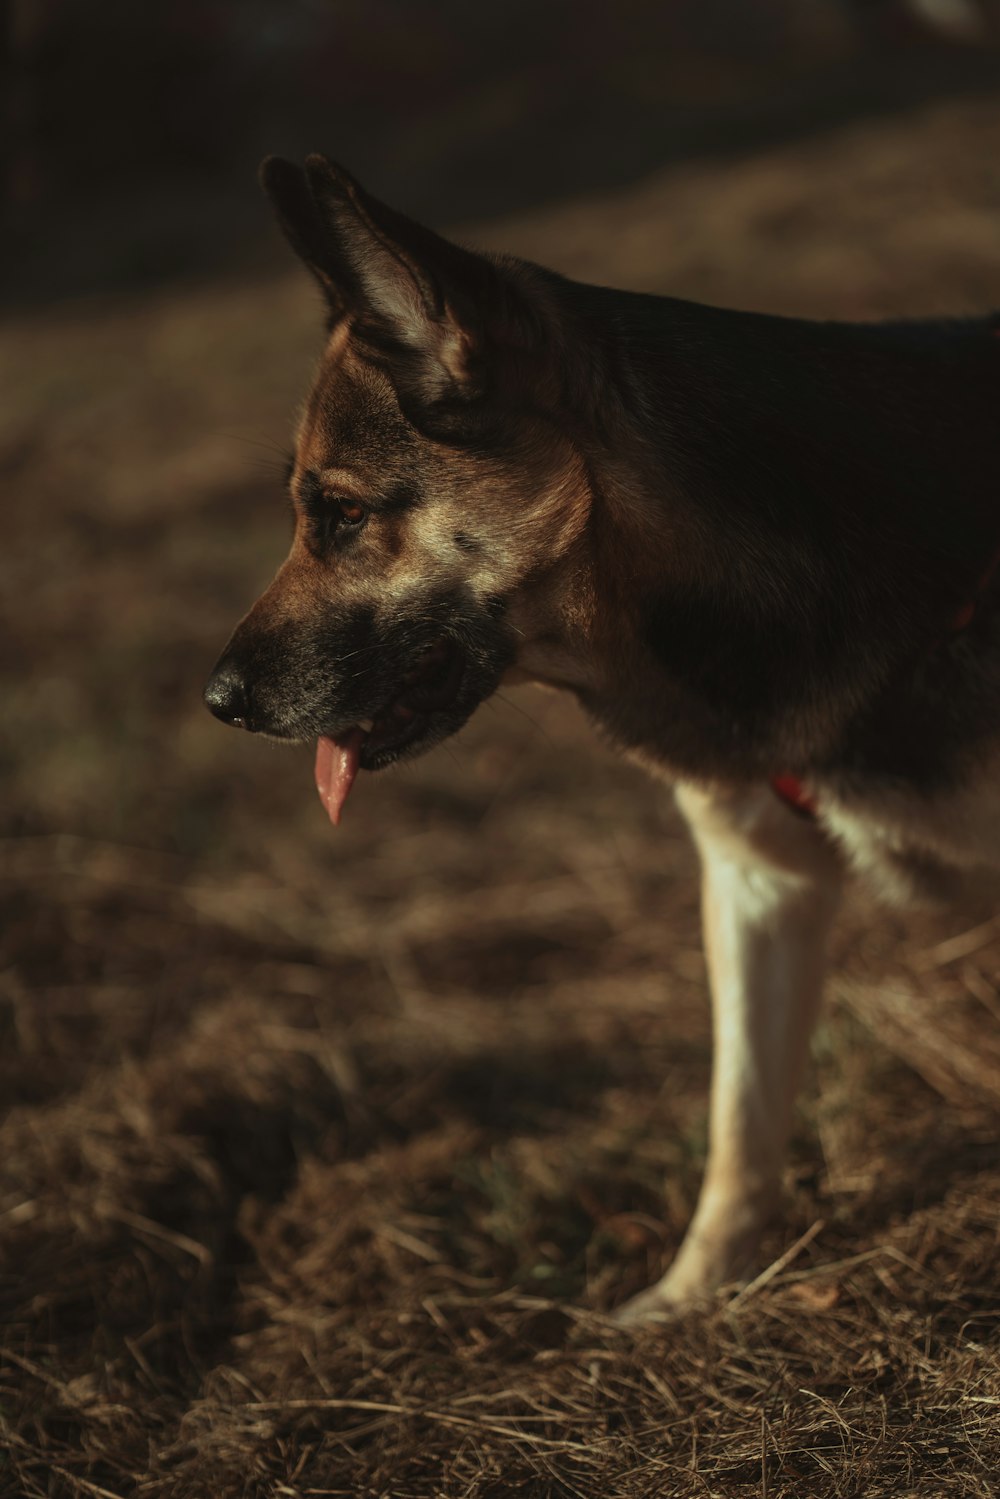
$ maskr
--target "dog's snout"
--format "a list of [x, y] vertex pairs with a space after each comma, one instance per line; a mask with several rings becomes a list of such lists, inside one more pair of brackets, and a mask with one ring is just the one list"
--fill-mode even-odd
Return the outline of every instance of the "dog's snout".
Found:
[[242, 673], [232, 661], [222, 660], [215, 669], [204, 690], [204, 701], [211, 712], [220, 720], [238, 727], [253, 729], [250, 714], [249, 691]]

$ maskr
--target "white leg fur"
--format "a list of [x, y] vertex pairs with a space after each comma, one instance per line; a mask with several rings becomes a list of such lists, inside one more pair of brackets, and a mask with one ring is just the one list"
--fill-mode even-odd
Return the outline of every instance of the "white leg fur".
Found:
[[692, 829], [702, 860], [703, 924], [713, 1003], [714, 1054], [708, 1159], [700, 1197], [691, 1225], [670, 1269], [658, 1283], [622, 1307], [617, 1318], [625, 1324], [651, 1319], [703, 1299], [749, 1270], [761, 1231], [776, 1205], [794, 1105], [821, 996], [825, 941], [841, 888], [841, 868], [837, 855], [814, 824], [793, 814], [767, 787], [747, 792], [711, 792], [682, 785], [677, 800]]

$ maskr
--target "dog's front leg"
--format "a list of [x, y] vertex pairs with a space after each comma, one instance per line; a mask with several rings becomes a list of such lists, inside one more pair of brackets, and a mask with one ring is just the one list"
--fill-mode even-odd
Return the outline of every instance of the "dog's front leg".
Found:
[[678, 801], [692, 829], [702, 860], [703, 924], [713, 1002], [714, 1055], [708, 1160], [696, 1213], [673, 1264], [661, 1281], [620, 1309], [620, 1322], [642, 1321], [704, 1299], [751, 1268], [761, 1231], [776, 1205], [793, 1109], [821, 994], [825, 940], [840, 892], [841, 868], [835, 852], [812, 822], [794, 815], [766, 788], [749, 792], [707, 792], [687, 786], [678, 789]]

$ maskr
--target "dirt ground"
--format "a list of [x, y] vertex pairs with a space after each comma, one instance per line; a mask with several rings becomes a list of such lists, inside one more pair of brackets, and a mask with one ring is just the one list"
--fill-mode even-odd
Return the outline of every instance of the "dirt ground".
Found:
[[[703, 1163], [710, 1048], [693, 857], [667, 793], [609, 755], [570, 702], [526, 691], [502, 695], [450, 744], [401, 772], [364, 780], [334, 835], [312, 792], [310, 757], [222, 729], [200, 705], [201, 684], [234, 620], [280, 560], [288, 537], [280, 481], [292, 410], [318, 346], [318, 309], [304, 275], [288, 273], [83, 300], [10, 318], [0, 348], [0, 459], [7, 496], [0, 590], [4, 648], [0, 988], [4, 1120], [0, 1155], [0, 1494], [191, 1499], [313, 1495], [556, 1499], [990, 1495], [1000, 1492], [1000, 926], [988, 908], [903, 919], [855, 897], [839, 927], [829, 1002], [787, 1172], [787, 1213], [766, 1240], [762, 1280], [734, 1302], [626, 1341], [604, 1314], [651, 1278], [680, 1241]], [[675, 167], [622, 190], [461, 229], [471, 241], [514, 250], [586, 278], [760, 309], [840, 317], [976, 312], [1000, 304], [1000, 101], [931, 104], [733, 161]]]

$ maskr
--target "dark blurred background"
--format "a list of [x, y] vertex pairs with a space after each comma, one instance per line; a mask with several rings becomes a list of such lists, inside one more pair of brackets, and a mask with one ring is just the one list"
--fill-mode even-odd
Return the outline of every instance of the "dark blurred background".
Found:
[[45, 297], [211, 268], [260, 266], [265, 237], [251, 182], [258, 159], [269, 150], [297, 157], [318, 147], [342, 158], [386, 195], [439, 222], [490, 216], [586, 191], [625, 185], [672, 161], [741, 153], [854, 116], [894, 110], [936, 97], [992, 89], [996, 78], [997, 6], [993, 0], [625, 0], [615, 4], [582, 4], [569, 0], [511, 0], [473, 5], [457, 0], [196, 0], [137, 5], [125, 0], [5, 0], [0, 77], [4, 102], [3, 197], [9, 218], [4, 295]]
[[[566, 1402], [535, 1352], [566, 1334], [509, 1291], [603, 1308], [649, 1281], [681, 1238], [703, 1162], [710, 1041], [694, 859], [667, 792], [607, 752], [569, 700], [524, 690], [498, 694], [455, 739], [408, 768], [361, 781], [335, 834], [315, 800], [309, 749], [285, 751], [218, 725], [201, 706], [201, 687], [232, 626], [273, 572], [289, 541], [282, 478], [295, 411], [321, 343], [319, 297], [272, 225], [254, 178], [263, 153], [337, 155], [377, 194], [469, 242], [526, 256], [585, 279], [791, 315], [850, 318], [981, 313], [1000, 304], [1000, 5], [994, 0], [503, 0], [146, 0], [5, 0], [0, 6], [0, 484], [0, 1458], [0, 1493], [233, 1498], [279, 1494], [689, 1494], [694, 1453], [716, 1452], [712, 1492], [759, 1492], [763, 1390], [776, 1391], [766, 1440], [790, 1455], [777, 1494], [902, 1493], [935, 1469], [934, 1493], [986, 1493], [998, 1466], [995, 1361], [982, 1317], [996, 1317], [995, 1229], [1000, 1213], [1000, 930], [966, 913], [906, 918], [850, 907], [838, 933], [830, 998], [789, 1171], [790, 1208], [764, 1253], [823, 1222], [808, 1252], [821, 1280], [762, 1303], [759, 1336], [720, 1322], [708, 1394], [698, 1338], [658, 1346], [659, 1385], [633, 1371], [627, 1349], [564, 1367]], [[282, 1406], [317, 1394], [377, 1402], [482, 1400], [493, 1421], [468, 1440], [470, 1404], [434, 1437], [387, 1414], [345, 1435], [353, 1416]], [[503, 1435], [524, 1391], [532, 1412], [564, 1411], [539, 1447]], [[563, 1438], [601, 1467], [560, 1488], [545, 1466]], [[605, 1431], [605, 1378], [627, 1418]]]

